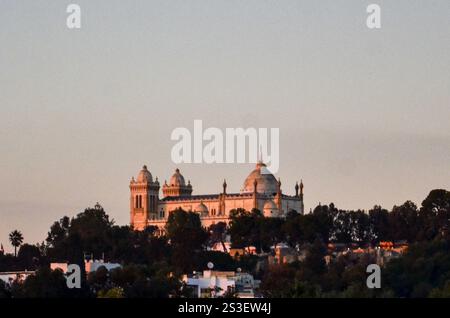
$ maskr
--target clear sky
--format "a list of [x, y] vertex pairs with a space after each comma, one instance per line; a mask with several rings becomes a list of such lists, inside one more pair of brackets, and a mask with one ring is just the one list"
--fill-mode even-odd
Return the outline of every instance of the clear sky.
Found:
[[[0, 0], [0, 242], [9, 249], [8, 234], [12, 229], [21, 229], [27, 242], [34, 243], [44, 239], [51, 223], [64, 215], [72, 216], [99, 201], [119, 225], [129, 223], [129, 180], [145, 164], [162, 181], [169, 178], [175, 168], [169, 155], [173, 144], [169, 135], [175, 127], [193, 128], [193, 119], [202, 119], [205, 127], [280, 127], [280, 176], [284, 193], [294, 193], [294, 183], [302, 177], [305, 184], [305, 204], [307, 211], [319, 203], [333, 202], [341, 209], [367, 209], [378, 203], [388, 208], [410, 199], [419, 204], [432, 188], [450, 188], [450, 0], [370, 0], [275, 1], [253, 0], [194, 1], [44, 0]], [[220, 192], [223, 178], [227, 179], [229, 191], [238, 191], [253, 165], [179, 165], [186, 179], [190, 179], [196, 194]], [[66, 7], [72, 1], [82, 8], [82, 29], [70, 31], [66, 26]], [[370, 31], [365, 24], [367, 6], [376, 2], [382, 7], [382, 29]]]

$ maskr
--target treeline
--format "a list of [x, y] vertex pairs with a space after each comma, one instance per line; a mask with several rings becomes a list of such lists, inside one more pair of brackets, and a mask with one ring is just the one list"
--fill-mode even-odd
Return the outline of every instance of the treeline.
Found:
[[[332, 296], [343, 297], [355, 295], [412, 297], [418, 295], [442, 295], [447, 292], [445, 275], [450, 276], [449, 248], [450, 192], [443, 190], [433, 190], [422, 203], [420, 208], [410, 201], [389, 211], [380, 207], [375, 207], [368, 212], [340, 210], [333, 205], [319, 205], [309, 214], [302, 215], [292, 211], [284, 218], [267, 218], [257, 211], [232, 210], [230, 224], [218, 223], [207, 229], [202, 227], [199, 214], [178, 210], [170, 214], [163, 236], [156, 235], [156, 228], [150, 226], [144, 231], [135, 231], [128, 226], [116, 226], [100, 205], [87, 209], [73, 218], [65, 217], [53, 223], [44, 242], [36, 245], [21, 244], [17, 256], [0, 254], [0, 271], [25, 270], [38, 270], [36, 275], [29, 277], [24, 284], [14, 284], [11, 289], [0, 283], [0, 297], [152, 297], [179, 297], [189, 292], [178, 281], [182, 274], [205, 269], [208, 262], [213, 262], [216, 270], [235, 270], [239, 267], [262, 279], [262, 290], [267, 297], [325, 297]], [[384, 271], [386, 288], [374, 294], [365, 288], [365, 264], [375, 261], [369, 257], [357, 261], [343, 257], [325, 266], [324, 261], [327, 242], [371, 244], [387, 240], [391, 241], [406, 240], [412, 245], [411, 251], [420, 251], [389, 263]], [[256, 264], [261, 260], [258, 256], [242, 255], [236, 260], [227, 253], [209, 251], [208, 247], [220, 245], [224, 247], [227, 236], [231, 238], [232, 247], [244, 249], [254, 245], [260, 252], [272, 252], [270, 247], [284, 241], [295, 248], [307, 249], [307, 256], [304, 261], [272, 268], [262, 268]], [[49, 271], [50, 262], [63, 262], [79, 264], [84, 269], [84, 258], [91, 255], [96, 259], [104, 257], [106, 261], [122, 263], [123, 267], [110, 275], [102, 270], [87, 275], [80, 290], [70, 290], [65, 287], [63, 273]], [[399, 284], [395, 279], [396, 274], [401, 277]], [[435, 260], [431, 265], [426, 258]], [[432, 248], [426, 244], [439, 244]], [[432, 250], [433, 255], [428, 255], [428, 249]]]
[[390, 260], [381, 270], [381, 289], [369, 289], [366, 284], [367, 275], [366, 270], [368, 265], [377, 262], [374, 255], [366, 254], [355, 258], [350, 254], [343, 255], [326, 265], [324, 258], [327, 249], [324, 244], [318, 240], [307, 248], [307, 255], [304, 260], [291, 263], [271, 266], [265, 270], [262, 277], [261, 292], [265, 297], [274, 298], [413, 298], [450, 298], [450, 240], [437, 237], [431, 241], [416, 242], [410, 245], [407, 253], [400, 257]]
[[[0, 281], [0, 297], [178, 297], [190, 295], [190, 291], [180, 281], [180, 275], [207, 268], [207, 262], [213, 262], [216, 268], [222, 270], [235, 270], [239, 267], [246, 271], [251, 271], [256, 265], [256, 256], [245, 256], [236, 260], [226, 253], [208, 251], [206, 247], [210, 245], [221, 225], [212, 228], [211, 232], [203, 228], [198, 214], [181, 210], [174, 211], [170, 216], [166, 228], [166, 235], [162, 236], [156, 235], [156, 228], [151, 226], [142, 231], [135, 231], [128, 226], [116, 226], [99, 204], [72, 218], [64, 217], [51, 226], [45, 242], [35, 246], [26, 244], [21, 246], [17, 255], [0, 255], [0, 271], [27, 270], [37, 270], [36, 274], [28, 277], [23, 284], [15, 283], [10, 287]], [[62, 271], [50, 271], [49, 266], [52, 262], [78, 264], [83, 271], [85, 257], [104, 258], [108, 262], [116, 262], [122, 264], [122, 268], [114, 269], [110, 274], [103, 268], [87, 275], [83, 272], [82, 289], [68, 289]]]
[[269, 251], [271, 246], [279, 242], [285, 242], [294, 247], [313, 242], [318, 239], [325, 243], [332, 242], [342, 243], [375, 244], [381, 241], [399, 241], [404, 240], [409, 243], [429, 241], [435, 238], [449, 235], [450, 221], [450, 192], [443, 190], [432, 190], [419, 208], [413, 202], [408, 201], [399, 206], [394, 206], [391, 211], [377, 206], [367, 212], [362, 210], [352, 211], [338, 209], [334, 204], [317, 206], [311, 213], [303, 215], [299, 214], [294, 211], [289, 212], [285, 219], [273, 218], [265, 218], [257, 209], [249, 213], [243, 210], [237, 210], [232, 213], [229, 231], [233, 246], [237, 247], [254, 246], [263, 251]]

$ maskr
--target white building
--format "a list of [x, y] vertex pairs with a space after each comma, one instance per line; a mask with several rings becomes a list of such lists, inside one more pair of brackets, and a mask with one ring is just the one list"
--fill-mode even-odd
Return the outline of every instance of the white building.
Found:
[[254, 279], [251, 274], [231, 271], [220, 271], [206, 270], [201, 273], [195, 273], [192, 275], [184, 275], [182, 279], [187, 286], [193, 289], [195, 297], [202, 298], [214, 298], [224, 296], [226, 292], [233, 292], [239, 298], [255, 298], [255, 291], [259, 286], [259, 281]]

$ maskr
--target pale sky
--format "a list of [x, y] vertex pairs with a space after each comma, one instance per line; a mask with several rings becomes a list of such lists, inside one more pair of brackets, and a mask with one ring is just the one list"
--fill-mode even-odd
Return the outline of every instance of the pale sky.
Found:
[[[26, 242], [33, 243], [44, 240], [51, 223], [65, 215], [72, 216], [99, 201], [118, 225], [129, 223], [129, 180], [145, 164], [161, 182], [170, 177], [176, 166], [171, 161], [170, 152], [174, 142], [170, 140], [171, 131], [178, 127], [193, 128], [193, 119], [202, 119], [205, 127], [280, 128], [280, 169], [276, 176], [281, 178], [283, 192], [293, 194], [295, 181], [303, 179], [305, 185], [305, 206], [308, 211], [319, 203], [334, 203], [341, 209], [368, 209], [377, 204], [390, 208], [409, 199], [419, 204], [432, 188], [450, 188], [450, 0], [379, 0], [275, 1], [253, 0], [192, 1], [34, 0], [0, 0], [0, 241], [9, 251], [8, 233], [15, 229], [22, 230]], [[227, 179], [229, 192], [238, 192], [246, 176], [254, 167], [250, 164], [203, 165], [184, 164], [179, 166], [183, 175], [193, 183], [194, 194], [219, 192], [223, 179]], [[370, 31], [366, 26], [366, 6], [377, 2], [382, 8], [382, 29]], [[78, 3], [82, 10], [82, 29], [70, 31], [66, 26], [66, 8], [69, 3]]]

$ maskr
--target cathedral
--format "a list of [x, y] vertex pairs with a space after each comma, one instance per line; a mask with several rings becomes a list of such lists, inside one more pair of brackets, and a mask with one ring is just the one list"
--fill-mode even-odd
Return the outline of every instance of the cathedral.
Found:
[[265, 164], [261, 161], [256, 164], [255, 169], [248, 175], [244, 182], [241, 190], [237, 193], [227, 193], [227, 181], [223, 181], [223, 192], [216, 194], [192, 194], [193, 188], [190, 181], [186, 182], [179, 169], [176, 169], [170, 180], [162, 185], [162, 197], [160, 197], [160, 184], [157, 177], [153, 179], [152, 175], [145, 165], [135, 180], [134, 176], [130, 182], [130, 225], [137, 230], [142, 230], [149, 226], [157, 226], [159, 230], [163, 231], [170, 212], [180, 208], [186, 211], [191, 211], [199, 214], [203, 226], [207, 227], [218, 222], [229, 223], [229, 215], [231, 210], [241, 208], [247, 210], [258, 209], [267, 217], [285, 217], [288, 212], [293, 210], [300, 213], [304, 213], [303, 196], [303, 183], [295, 183], [295, 195], [287, 195], [282, 192], [280, 179], [277, 181], [273, 174], [267, 169]]

